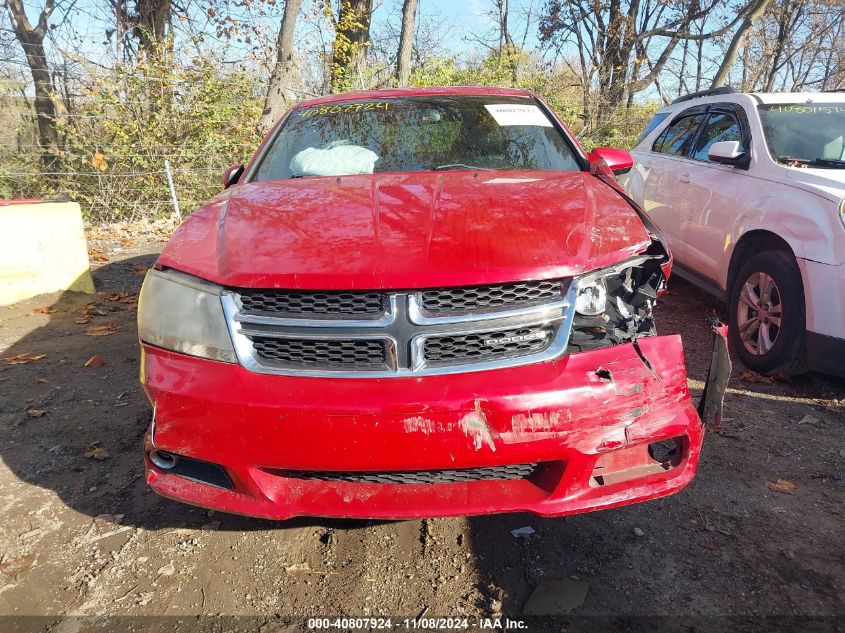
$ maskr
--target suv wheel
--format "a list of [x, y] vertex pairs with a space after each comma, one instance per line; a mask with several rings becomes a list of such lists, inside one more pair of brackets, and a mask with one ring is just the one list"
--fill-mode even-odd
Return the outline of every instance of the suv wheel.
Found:
[[796, 374], [806, 370], [805, 353], [805, 304], [802, 280], [797, 264], [789, 253], [778, 251], [765, 251], [752, 256], [741, 267], [731, 286], [730, 301], [730, 333], [731, 339], [743, 363], [754, 371], [770, 374], [777, 373]]

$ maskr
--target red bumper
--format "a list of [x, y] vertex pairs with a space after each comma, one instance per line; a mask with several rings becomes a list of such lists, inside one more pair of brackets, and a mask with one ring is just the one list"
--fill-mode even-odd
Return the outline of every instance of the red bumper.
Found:
[[[695, 475], [703, 434], [702, 424], [690, 400], [679, 336], [644, 338], [638, 343], [647, 365], [631, 344], [567, 356], [557, 361], [495, 371], [417, 378], [337, 379], [272, 376], [252, 373], [239, 366], [194, 358], [143, 345], [142, 383], [155, 409], [155, 423], [147, 447], [217, 464], [224, 468], [235, 489], [225, 490], [171, 474], [147, 462], [147, 483], [160, 494], [189, 503], [235, 513], [279, 519], [300, 515], [348, 517], [403, 518], [523, 511], [544, 515], [569, 514], [623, 505], [667, 495], [684, 487]], [[541, 465], [528, 479], [489, 479], [451, 483], [355, 483], [302, 478], [285, 471], [334, 472], [437, 471], [529, 463]], [[675, 438], [677, 451], [671, 464], [660, 466], [647, 452], [648, 443]]]

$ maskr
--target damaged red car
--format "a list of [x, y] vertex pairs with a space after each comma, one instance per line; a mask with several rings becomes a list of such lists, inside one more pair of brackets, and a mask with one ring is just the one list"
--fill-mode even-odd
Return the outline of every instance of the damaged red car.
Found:
[[[536, 96], [519, 90], [484, 88], [427, 88], [350, 93], [311, 100], [292, 108], [268, 135], [248, 165], [228, 169], [222, 192], [184, 221], [147, 276], [140, 298], [141, 381], [154, 411], [145, 446], [147, 483], [165, 497], [229, 512], [279, 519], [300, 515], [399, 518], [523, 511], [544, 515], [561, 515], [624, 505], [673, 493], [693, 479], [702, 443], [703, 423], [689, 396], [680, 337], [657, 335], [652, 311], [668, 277], [672, 259], [657, 230], [616, 185], [612, 171], [631, 168], [628, 153], [604, 148], [587, 155], [559, 118]], [[717, 349], [703, 404], [704, 417], [717, 417], [726, 378], [724, 344]]]

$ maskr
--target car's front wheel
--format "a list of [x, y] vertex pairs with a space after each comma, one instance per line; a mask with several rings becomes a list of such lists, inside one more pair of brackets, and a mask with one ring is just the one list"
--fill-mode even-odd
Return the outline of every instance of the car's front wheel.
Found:
[[791, 375], [806, 371], [805, 332], [805, 304], [802, 280], [797, 264], [791, 254], [779, 251], [765, 251], [752, 256], [742, 265], [731, 286], [730, 303], [730, 335], [735, 348], [744, 364], [752, 370], [765, 374], [783, 373]]

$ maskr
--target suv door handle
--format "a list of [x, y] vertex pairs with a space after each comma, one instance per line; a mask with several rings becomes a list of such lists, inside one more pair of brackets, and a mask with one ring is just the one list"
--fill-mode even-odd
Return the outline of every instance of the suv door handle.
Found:
[[690, 178], [689, 174], [681, 174], [679, 177], [680, 182], [686, 183], [690, 183]]

